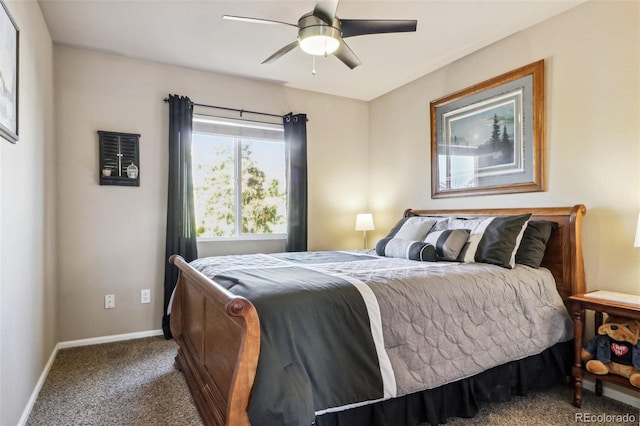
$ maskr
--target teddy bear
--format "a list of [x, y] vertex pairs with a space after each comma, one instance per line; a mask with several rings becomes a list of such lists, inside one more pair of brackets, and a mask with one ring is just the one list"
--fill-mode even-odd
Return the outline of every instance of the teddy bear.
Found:
[[616, 316], [608, 316], [604, 323], [597, 329], [597, 335], [585, 343], [581, 352], [581, 360], [585, 362], [587, 371], [597, 375], [615, 374], [627, 378], [634, 387], [640, 388], [640, 321]]

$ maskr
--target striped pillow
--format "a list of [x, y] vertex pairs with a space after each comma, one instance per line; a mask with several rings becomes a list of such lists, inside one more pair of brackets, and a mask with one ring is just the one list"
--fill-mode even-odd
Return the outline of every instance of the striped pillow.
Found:
[[515, 257], [531, 213], [521, 215], [488, 217], [467, 219], [451, 219], [448, 225], [449, 229], [470, 229], [470, 234], [458, 259], [466, 263], [477, 262], [493, 264], [511, 269], [515, 264]]
[[447, 229], [465, 229], [469, 231], [469, 235], [459, 255], [457, 260], [466, 263], [471, 263], [475, 262], [475, 253], [477, 250], [478, 245], [485, 229], [494, 218], [494, 217], [483, 218], [474, 218], [470, 219], [458, 218], [451, 218], [447, 224]]
[[387, 238], [380, 239], [376, 246], [376, 253], [380, 256], [410, 259], [408, 260], [429, 261], [433, 262], [437, 260], [436, 250], [434, 246], [425, 242], [409, 240], [397, 238]]
[[457, 261], [461, 251], [468, 239], [470, 232], [468, 229], [447, 229], [449, 230], [435, 231], [431, 231], [425, 238], [424, 242], [431, 244], [435, 247], [438, 260], [449, 261]]

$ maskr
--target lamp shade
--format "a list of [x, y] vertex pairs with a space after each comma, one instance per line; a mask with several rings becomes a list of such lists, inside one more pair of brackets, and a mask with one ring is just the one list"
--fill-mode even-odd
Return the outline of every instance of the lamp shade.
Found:
[[367, 231], [375, 229], [372, 214], [370, 213], [366, 213], [362, 214], [357, 214], [355, 228], [356, 231]]
[[638, 217], [638, 222], [637, 224], [635, 238], [634, 243], [634, 247], [640, 247], [640, 213]]

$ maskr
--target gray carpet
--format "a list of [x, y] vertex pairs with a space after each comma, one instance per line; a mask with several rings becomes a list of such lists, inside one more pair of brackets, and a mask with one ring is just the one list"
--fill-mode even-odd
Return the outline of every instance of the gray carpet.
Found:
[[59, 351], [26, 425], [202, 425], [201, 421], [182, 374], [174, 368], [174, 358], [178, 348], [173, 340], [168, 341], [161, 337], [151, 337], [142, 339], [65, 349]]
[[[64, 349], [59, 352], [26, 425], [181, 425], [203, 425], [198, 414], [181, 373], [174, 369], [173, 360], [177, 350], [176, 344], [161, 337], [147, 338], [106, 344]], [[528, 425], [567, 425], [576, 423], [576, 413], [589, 413], [594, 416], [601, 415], [632, 415], [635, 419], [634, 423], [614, 422], [587, 422], [591, 425], [640, 425], [640, 414], [638, 409], [585, 391], [583, 397], [583, 409], [577, 409], [571, 404], [573, 393], [571, 388], [561, 386], [542, 392], [531, 393], [526, 397], [514, 397], [511, 402], [483, 404], [477, 416], [471, 419], [451, 418], [448, 425], [493, 425], [497, 426]]]

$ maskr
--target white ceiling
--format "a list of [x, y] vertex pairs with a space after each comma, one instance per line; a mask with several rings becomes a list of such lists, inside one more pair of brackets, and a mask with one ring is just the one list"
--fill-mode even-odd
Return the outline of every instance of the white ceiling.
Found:
[[418, 19], [417, 32], [360, 36], [346, 39], [348, 44], [363, 63], [352, 71], [333, 56], [316, 58], [316, 75], [312, 75], [312, 57], [297, 48], [273, 63], [261, 65], [262, 61], [280, 48], [296, 39], [297, 29], [286, 25], [269, 25], [222, 20], [224, 14], [263, 18], [296, 24], [301, 16], [313, 10], [316, 0], [281, 1], [277, 0], [211, 0], [207, 1], [173, 0], [168, 1], [152, 0], [38, 0], [55, 44], [104, 52], [219, 73], [278, 83], [291, 87], [364, 100], [371, 100], [490, 44], [580, 4], [583, 0], [345, 0], [340, 1], [337, 14], [342, 19]]

